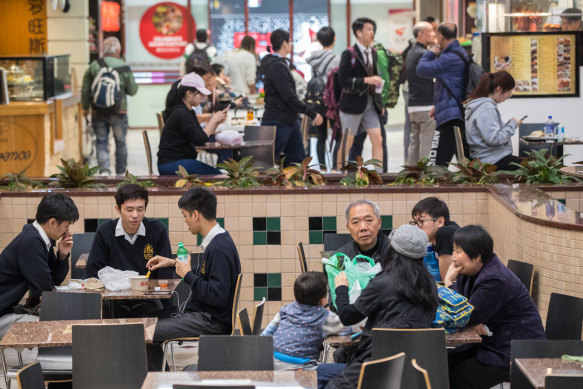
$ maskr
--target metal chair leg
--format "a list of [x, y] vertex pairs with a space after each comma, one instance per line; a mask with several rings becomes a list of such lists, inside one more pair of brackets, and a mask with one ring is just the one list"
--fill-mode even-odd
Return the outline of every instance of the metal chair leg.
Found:
[[168, 343], [165, 343], [163, 347], [163, 356], [161, 370], [163, 373], [165, 370], [166, 361], [167, 355], [167, 351]]
[[7, 376], [8, 371], [7, 370], [6, 360], [5, 358], [4, 349], [1, 350], [1, 355], [3, 371], [5, 380], [6, 386], [7, 389], [10, 389], [10, 383], [11, 383], [8, 377]]
[[170, 343], [170, 349], [173, 369], [174, 373], [176, 371], [176, 367], [174, 351], [174, 344], [172, 343]]

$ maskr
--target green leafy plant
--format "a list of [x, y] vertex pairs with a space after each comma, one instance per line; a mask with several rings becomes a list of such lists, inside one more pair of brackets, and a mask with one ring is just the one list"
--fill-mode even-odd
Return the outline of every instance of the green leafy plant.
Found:
[[57, 166], [61, 173], [51, 175], [51, 179], [56, 177], [57, 181], [50, 184], [52, 186], [67, 188], [97, 188], [105, 186], [94, 181], [93, 177], [99, 170], [99, 166], [89, 167], [87, 163], [78, 162], [73, 159], [65, 160], [61, 159], [62, 166]]
[[455, 163], [451, 163], [451, 165], [456, 167], [459, 171], [452, 172], [452, 182], [457, 183], [466, 183], [484, 185], [498, 182], [498, 173], [496, 172], [497, 168], [495, 165], [488, 163], [483, 163], [478, 159], [469, 160], [465, 158]]
[[118, 182], [114, 187], [119, 188], [125, 185], [132, 184], [136, 184], [142, 187], [146, 188], [153, 187], [154, 183], [153, 182], [148, 180], [140, 181], [138, 180], [136, 176], [132, 175], [129, 171], [126, 171], [125, 176], [123, 181]]
[[266, 172], [271, 175], [267, 182], [273, 185], [282, 185], [290, 187], [297, 186], [326, 185], [326, 181], [321, 172], [311, 168], [315, 165], [310, 166], [309, 164], [313, 157], [307, 157], [300, 163], [294, 163], [290, 166], [283, 168], [283, 159], [278, 169], [270, 169]]
[[17, 191], [33, 189], [38, 188], [44, 188], [45, 186], [39, 181], [32, 180], [26, 177], [24, 171], [17, 173], [12, 172], [5, 175], [0, 181], [0, 185], [2, 185], [2, 188], [6, 189], [10, 191]]
[[237, 162], [233, 159], [217, 164], [217, 167], [225, 170], [228, 177], [221, 185], [228, 187], [254, 187], [261, 186], [261, 182], [257, 179], [259, 167], [254, 167], [253, 156], [247, 156]]
[[175, 187], [180, 188], [184, 187], [189, 188], [203, 185], [203, 181], [199, 179], [197, 174], [189, 174], [187, 170], [181, 165], [178, 166], [179, 170], [175, 173], [180, 177], [175, 183]]
[[382, 185], [383, 181], [375, 169], [368, 169], [367, 166], [382, 167], [382, 161], [375, 159], [371, 159], [364, 162], [362, 156], [357, 156], [355, 161], [350, 161], [340, 169], [355, 174], [351, 174], [341, 179], [339, 184], [346, 186], [365, 187], [371, 184]]
[[420, 158], [416, 165], [404, 165], [402, 170], [397, 175], [393, 184], [391, 185], [431, 185], [448, 182], [451, 173], [444, 167], [431, 165], [428, 157]]
[[565, 155], [557, 159], [551, 155], [547, 155], [548, 150], [544, 149], [534, 150], [530, 152], [526, 152], [527, 157], [522, 159], [520, 164], [514, 163], [511, 164], [519, 167], [514, 171], [504, 171], [503, 173], [515, 175], [518, 181], [529, 183], [564, 183], [580, 181], [578, 178], [563, 174], [560, 170], [563, 166], [562, 160], [567, 156]]

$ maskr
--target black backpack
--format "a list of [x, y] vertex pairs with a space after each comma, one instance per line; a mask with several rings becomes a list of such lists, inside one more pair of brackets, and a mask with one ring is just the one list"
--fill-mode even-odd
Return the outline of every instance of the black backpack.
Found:
[[210, 59], [206, 51], [209, 46], [207, 45], [203, 48], [199, 48], [194, 44], [194, 49], [187, 59], [185, 66], [187, 74], [193, 72], [194, 66], [202, 64], [206, 65], [210, 65]]
[[[326, 106], [324, 100], [324, 95], [326, 87], [327, 75], [321, 74], [315, 68], [312, 77], [307, 85], [307, 90], [306, 95], [304, 101], [311, 109], [323, 116], [326, 111]], [[326, 71], [330, 63], [334, 60], [335, 56], [330, 54], [330, 58], [326, 64], [323, 68], [323, 71]]]
[[460, 52], [456, 50], [452, 51], [457, 55], [464, 61], [466, 65], [465, 70], [465, 84], [466, 97], [472, 94], [476, 88], [481, 78], [485, 72], [483, 68], [479, 65], [473, 61], [473, 53], [468, 59]]

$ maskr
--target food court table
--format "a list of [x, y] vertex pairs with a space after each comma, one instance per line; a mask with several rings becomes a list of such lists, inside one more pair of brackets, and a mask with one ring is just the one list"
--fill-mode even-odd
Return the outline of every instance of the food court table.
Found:
[[277, 371], [224, 371], [202, 372], [149, 372], [142, 386], [142, 389], [165, 389], [170, 388], [175, 384], [206, 384], [210, 386], [215, 385], [252, 385], [258, 388], [267, 387], [271, 388], [276, 387], [288, 387], [317, 388], [317, 376], [316, 371], [303, 371], [299, 370], [291, 371], [275, 370]]
[[552, 375], [583, 376], [583, 368], [581, 362], [568, 361], [564, 361], [560, 358], [519, 358], [514, 360], [515, 365], [518, 367], [535, 389], [541, 389], [545, 387], [545, 376]]
[[[101, 293], [104, 300], [140, 300], [163, 299], [171, 299], [172, 293], [181, 280], [179, 279], [148, 279], [148, 291], [137, 291], [128, 289], [117, 291], [111, 291], [104, 288], [100, 289], [57, 289], [58, 292], [87, 293]], [[160, 292], [167, 292], [165, 293], [156, 293], [155, 288], [159, 286], [159, 281], [167, 281], [168, 285], [168, 288], [160, 288]]]
[[546, 145], [550, 146], [551, 149], [556, 146], [557, 148], [557, 152], [559, 159], [563, 154], [563, 146], [568, 145], [583, 145], [583, 140], [576, 138], [566, 138], [562, 141], [556, 141], [547, 143], [545, 137], [533, 137], [528, 136], [524, 137], [520, 137], [520, 142], [521, 142], [527, 145], [534, 145], [539, 146]]
[[233, 150], [233, 159], [237, 161], [241, 160], [241, 150], [246, 149], [268, 147], [272, 146], [274, 143], [273, 141], [263, 140], [253, 140], [249, 141], [244, 141], [243, 143], [235, 145], [222, 144], [217, 142], [208, 142], [203, 146], [196, 146], [196, 151], [205, 151], [207, 152], [223, 150]]

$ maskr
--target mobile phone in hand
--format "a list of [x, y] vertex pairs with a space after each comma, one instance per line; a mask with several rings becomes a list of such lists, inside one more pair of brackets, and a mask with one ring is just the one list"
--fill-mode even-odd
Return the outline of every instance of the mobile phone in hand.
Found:
[[523, 116], [520, 120], [520, 121], [524, 121], [524, 119], [525, 119], [529, 116], [527, 115]]

